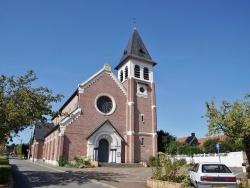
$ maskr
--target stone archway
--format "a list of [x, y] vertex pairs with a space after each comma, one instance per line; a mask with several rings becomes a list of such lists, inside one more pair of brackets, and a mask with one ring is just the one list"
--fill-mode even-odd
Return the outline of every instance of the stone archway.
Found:
[[108, 140], [107, 140], [103, 138], [103, 140], [102, 138], [99, 142], [98, 153], [98, 162], [108, 162], [109, 158], [109, 144]]

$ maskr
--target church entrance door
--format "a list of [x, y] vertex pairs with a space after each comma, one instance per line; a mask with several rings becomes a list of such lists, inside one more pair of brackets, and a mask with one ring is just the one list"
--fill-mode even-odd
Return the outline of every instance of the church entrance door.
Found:
[[101, 162], [108, 162], [109, 154], [109, 142], [105, 139], [101, 139], [99, 142], [98, 157], [98, 161]]

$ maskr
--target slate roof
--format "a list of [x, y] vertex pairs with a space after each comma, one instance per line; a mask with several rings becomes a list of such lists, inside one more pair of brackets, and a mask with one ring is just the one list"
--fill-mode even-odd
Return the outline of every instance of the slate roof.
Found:
[[44, 138], [47, 133], [51, 131], [54, 127], [54, 124], [50, 123], [45, 124], [38, 122], [40, 123], [36, 123], [34, 131], [34, 135], [33, 135], [36, 140], [43, 140], [41, 141], [45, 140]]
[[124, 51], [121, 59], [118, 65], [118, 66], [115, 67], [116, 70], [120, 69], [119, 68], [128, 57], [131, 57], [138, 58], [141, 60], [145, 60], [152, 63], [154, 67], [157, 64], [153, 61], [152, 61], [151, 57], [148, 52], [138, 32], [136, 28], [134, 28], [129, 40], [126, 47]]
[[198, 145], [198, 141], [196, 137], [195, 138], [195, 133], [191, 133], [191, 136], [179, 138], [176, 139], [176, 141], [181, 142], [185, 142], [190, 145]]

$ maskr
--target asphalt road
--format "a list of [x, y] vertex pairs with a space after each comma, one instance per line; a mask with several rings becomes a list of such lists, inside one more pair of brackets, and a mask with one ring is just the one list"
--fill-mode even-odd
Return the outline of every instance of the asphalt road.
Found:
[[82, 188], [102, 188], [107, 187], [100, 184], [92, 182], [90, 178], [90, 174], [89, 174], [85, 172], [78, 172], [76, 173], [72, 172], [68, 172], [62, 171], [58, 169], [55, 169], [44, 166], [38, 165], [28, 161], [24, 160], [20, 160], [16, 158], [10, 158], [9, 160], [12, 167], [12, 175], [14, 182], [14, 188], [31, 188], [38, 187], [55, 188], [59, 187]]

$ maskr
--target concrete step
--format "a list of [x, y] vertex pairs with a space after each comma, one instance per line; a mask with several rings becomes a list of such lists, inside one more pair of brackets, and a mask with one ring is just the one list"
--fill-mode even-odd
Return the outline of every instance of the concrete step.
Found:
[[99, 162], [98, 165], [100, 167], [105, 167], [120, 168], [128, 168], [139, 167], [143, 167], [143, 165], [139, 163], [111, 163]]

